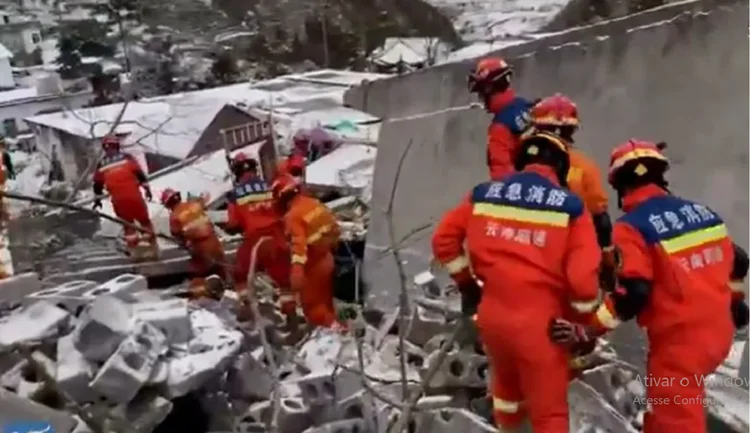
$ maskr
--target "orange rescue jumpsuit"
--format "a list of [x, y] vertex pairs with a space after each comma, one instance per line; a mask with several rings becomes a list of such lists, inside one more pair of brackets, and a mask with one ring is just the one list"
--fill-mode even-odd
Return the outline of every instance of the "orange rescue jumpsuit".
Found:
[[141, 234], [133, 228], [128, 226], [124, 227], [126, 245], [130, 248], [138, 247], [140, 237], [145, 242], [152, 244], [156, 241], [147, 206], [139, 187], [146, 183], [147, 179], [136, 160], [129, 154], [122, 152], [118, 152], [111, 155], [106, 155], [100, 162], [94, 174], [94, 191], [97, 196], [102, 195], [104, 188], [109, 193], [113, 209], [117, 217], [130, 223], [138, 222], [145, 231]]
[[569, 352], [553, 343], [548, 336], [548, 327], [553, 318], [558, 317], [570, 306], [583, 313], [590, 312], [596, 307], [599, 290], [597, 273], [600, 253], [591, 217], [579, 197], [560, 187], [551, 167], [531, 164], [524, 171], [506, 177], [502, 182], [480, 183], [459, 206], [446, 214], [435, 231], [432, 243], [434, 256], [455, 276], [466, 272], [470, 262], [476, 278], [483, 283], [483, 292], [476, 319], [480, 336], [490, 360], [494, 414], [496, 423], [504, 428], [517, 428], [528, 414], [534, 431], [540, 433], [567, 433], [569, 428], [567, 397]]
[[496, 94], [490, 97], [488, 109], [493, 115], [492, 121], [488, 129], [488, 137], [487, 160], [491, 179], [498, 180], [515, 171], [513, 162], [518, 149], [520, 136], [526, 131], [529, 125], [529, 111], [533, 105], [531, 101], [518, 97], [513, 90], [509, 89], [504, 92]]
[[276, 177], [283, 175], [290, 175], [300, 180], [300, 176], [304, 177], [304, 171], [306, 166], [304, 157], [297, 154], [293, 154], [288, 157], [283, 159], [277, 164]]
[[298, 296], [306, 319], [311, 325], [329, 327], [336, 323], [336, 315], [333, 302], [333, 282], [335, 266], [333, 252], [339, 241], [340, 229], [333, 213], [320, 200], [300, 194], [292, 198], [284, 218], [284, 225], [291, 244], [292, 287]]
[[258, 248], [256, 260], [256, 271], [264, 272], [284, 291], [289, 289], [289, 276], [290, 270], [288, 249], [281, 216], [275, 208], [272, 195], [265, 181], [253, 173], [246, 173], [235, 187], [229, 194], [228, 219], [226, 226], [229, 231], [243, 231], [244, 239], [237, 252], [233, 276], [236, 290], [241, 291], [247, 288], [247, 280], [252, 258], [252, 251], [258, 241], [263, 237], [271, 238], [262, 243]]
[[[644, 433], [706, 433], [704, 385], [695, 379], [704, 379], [720, 365], [729, 353], [734, 335], [734, 327], [730, 313], [731, 291], [729, 278], [733, 265], [733, 246], [722, 219], [705, 206], [671, 195], [655, 185], [646, 185], [623, 197], [623, 210], [627, 213], [614, 224], [614, 241], [623, 259], [617, 277], [624, 286], [624, 279], [638, 279], [650, 282], [651, 290], [645, 306], [637, 315], [638, 324], [645, 328], [649, 343], [647, 367], [647, 397], [651, 407], [644, 420]], [[620, 322], [613, 298], [616, 294], [607, 296], [595, 314], [595, 325], [601, 330], [614, 329]]]
[[192, 278], [191, 285], [198, 292], [205, 288], [205, 278], [213, 274], [225, 279], [224, 261], [225, 256], [223, 247], [206, 212], [206, 206], [203, 198], [194, 198], [177, 204], [172, 210], [170, 216], [170, 231], [172, 236], [184, 242], [189, 250], [191, 255], [189, 265]]

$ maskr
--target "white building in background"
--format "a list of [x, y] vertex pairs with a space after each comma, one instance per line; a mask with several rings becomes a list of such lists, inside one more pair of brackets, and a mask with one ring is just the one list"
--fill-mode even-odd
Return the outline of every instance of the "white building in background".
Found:
[[9, 137], [14, 137], [31, 131], [30, 126], [22, 120], [26, 117], [63, 110], [72, 110], [80, 108], [87, 104], [93, 97], [92, 91], [87, 91], [61, 95], [60, 90], [60, 81], [58, 75], [50, 74], [37, 80], [36, 86], [3, 91], [0, 91], [0, 134]]
[[25, 20], [15, 21], [10, 17], [10, 22], [5, 22], [5, 18], [9, 15], [0, 16], [0, 42], [9, 50], [14, 53], [22, 52], [30, 54], [40, 47], [42, 42], [42, 26], [40, 22], [35, 20]]
[[378, 72], [404, 72], [429, 66], [442, 62], [447, 57], [451, 50], [450, 45], [438, 38], [430, 37], [392, 37], [386, 39], [382, 45], [374, 50], [368, 57], [368, 61]]
[[12, 71], [11, 62], [13, 55], [4, 45], [0, 43], [0, 89], [11, 89], [15, 87], [15, 82]]

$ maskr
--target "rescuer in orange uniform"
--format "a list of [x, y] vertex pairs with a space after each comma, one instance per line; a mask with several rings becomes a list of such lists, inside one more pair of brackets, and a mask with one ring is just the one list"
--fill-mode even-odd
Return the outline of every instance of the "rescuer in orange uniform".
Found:
[[551, 338], [560, 343], [585, 341], [614, 328], [622, 321], [637, 318], [639, 325], [645, 328], [649, 343], [647, 367], [647, 397], [652, 403], [644, 421], [644, 433], [706, 433], [704, 384], [695, 379], [704, 378], [715, 370], [726, 357], [731, 347], [735, 327], [745, 327], [748, 321], [748, 307], [739, 295], [733, 296], [729, 280], [745, 278], [748, 263], [746, 253], [732, 242], [720, 216], [705, 206], [670, 194], [664, 175], [669, 165], [660, 145], [637, 140], [630, 140], [612, 151], [609, 170], [609, 182], [617, 192], [620, 206], [625, 213], [614, 225], [614, 242], [621, 256], [618, 272], [618, 288], [607, 296], [592, 318], [590, 327], [558, 319], [551, 326]]
[[147, 206], [140, 191], [141, 186], [148, 201], [153, 199], [146, 177], [136, 160], [130, 155], [121, 151], [119, 138], [114, 136], [105, 136], [102, 141], [102, 147], [104, 151], [104, 158], [99, 162], [93, 177], [94, 184], [93, 188], [95, 196], [94, 209], [101, 208], [101, 196], [105, 188], [109, 194], [113, 209], [117, 217], [132, 224], [137, 222], [144, 231], [140, 232], [131, 226], [124, 226], [125, 240], [128, 247], [132, 252], [138, 246], [151, 247], [155, 256], [157, 246], [153, 226], [151, 222]]
[[213, 275], [225, 278], [224, 262], [225, 256], [223, 246], [216, 233], [212, 223], [206, 211], [205, 199], [201, 197], [189, 199], [183, 202], [180, 192], [167, 188], [161, 195], [161, 202], [170, 212], [169, 222], [171, 235], [183, 246], [189, 250], [191, 256], [189, 264], [191, 276], [190, 288], [195, 296], [206, 296], [206, 278]]
[[468, 78], [468, 88], [471, 93], [476, 93], [488, 112], [493, 116], [488, 132], [487, 162], [491, 179], [497, 180], [514, 171], [513, 165], [514, 157], [517, 151], [520, 137], [527, 129], [529, 125], [529, 111], [534, 103], [518, 96], [510, 87], [512, 75], [512, 68], [502, 58], [490, 57], [480, 60]]
[[285, 175], [276, 179], [271, 187], [279, 210], [284, 214], [284, 225], [291, 247], [291, 285], [293, 292], [298, 295], [307, 322], [312, 325], [333, 328], [343, 327], [337, 320], [333, 302], [333, 281], [335, 268], [333, 250], [338, 245], [340, 230], [335, 217], [325, 204], [314, 198], [301, 194], [299, 184], [292, 176]]
[[305, 158], [295, 151], [289, 156], [281, 160], [277, 165], [276, 177], [284, 175], [289, 175], [295, 178], [300, 183], [304, 182], [306, 163]]
[[[228, 196], [228, 220], [224, 229], [230, 233], [244, 233], [244, 240], [237, 252], [233, 278], [236, 292], [241, 292], [247, 289], [247, 280], [252, 258], [252, 251], [263, 236], [269, 238], [258, 246], [256, 261], [256, 271], [263, 271], [274, 281], [281, 291], [282, 304], [295, 301], [289, 292], [289, 275], [290, 271], [289, 254], [281, 216], [275, 208], [272, 194], [265, 181], [257, 173], [257, 162], [241, 152], [232, 160], [232, 169], [237, 181], [235, 186]], [[290, 309], [293, 313], [294, 304]], [[285, 313], [289, 312], [288, 307]]]
[[478, 184], [460, 205], [447, 213], [437, 227], [432, 241], [433, 255], [448, 270], [460, 289], [464, 314], [471, 315], [478, 309], [476, 323], [490, 363], [494, 418], [501, 432], [514, 432], [528, 414], [534, 431], [541, 433], [567, 433], [569, 427], [567, 399], [569, 353], [562, 347], [553, 344], [547, 335], [550, 322], [571, 307], [582, 313], [591, 312], [596, 307], [599, 290], [597, 271], [601, 255], [592, 220], [581, 199], [564, 188], [569, 165], [567, 147], [561, 138], [549, 133], [537, 132], [524, 138], [514, 168], [519, 171], [500, 180]]

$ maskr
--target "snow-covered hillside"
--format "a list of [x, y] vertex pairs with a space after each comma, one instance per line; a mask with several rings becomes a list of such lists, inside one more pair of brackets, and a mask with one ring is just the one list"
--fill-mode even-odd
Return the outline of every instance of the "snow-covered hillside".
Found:
[[448, 62], [476, 57], [511, 44], [521, 43], [534, 37], [529, 34], [537, 31], [545, 25], [567, 4], [569, 0], [426, 0], [431, 4], [439, 8], [452, 19], [456, 29], [469, 46], [452, 53], [448, 58]]

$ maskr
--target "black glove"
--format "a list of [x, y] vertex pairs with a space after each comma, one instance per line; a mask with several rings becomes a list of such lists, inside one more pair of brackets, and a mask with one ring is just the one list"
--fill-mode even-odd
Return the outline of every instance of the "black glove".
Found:
[[463, 284], [458, 287], [461, 294], [461, 308], [462, 314], [466, 317], [471, 317], [477, 313], [478, 306], [481, 300], [481, 288], [472, 277], [471, 281]]
[[147, 200], [147, 201], [151, 202], [153, 200], [153, 196], [151, 191], [149, 187], [144, 187], [145, 196]]
[[94, 203], [93, 201], [92, 209], [96, 210], [102, 208], [102, 204], [101, 199], [95, 199]]
[[585, 326], [562, 319], [558, 319], [551, 320], [549, 327], [549, 334], [552, 341], [556, 343], [566, 345], [568, 346], [587, 347], [587, 343], [595, 340], [594, 334]]
[[731, 312], [734, 325], [736, 329], [742, 329], [746, 327], [750, 321], [750, 311], [747, 304], [743, 300], [736, 299], [732, 300], [731, 307]]

